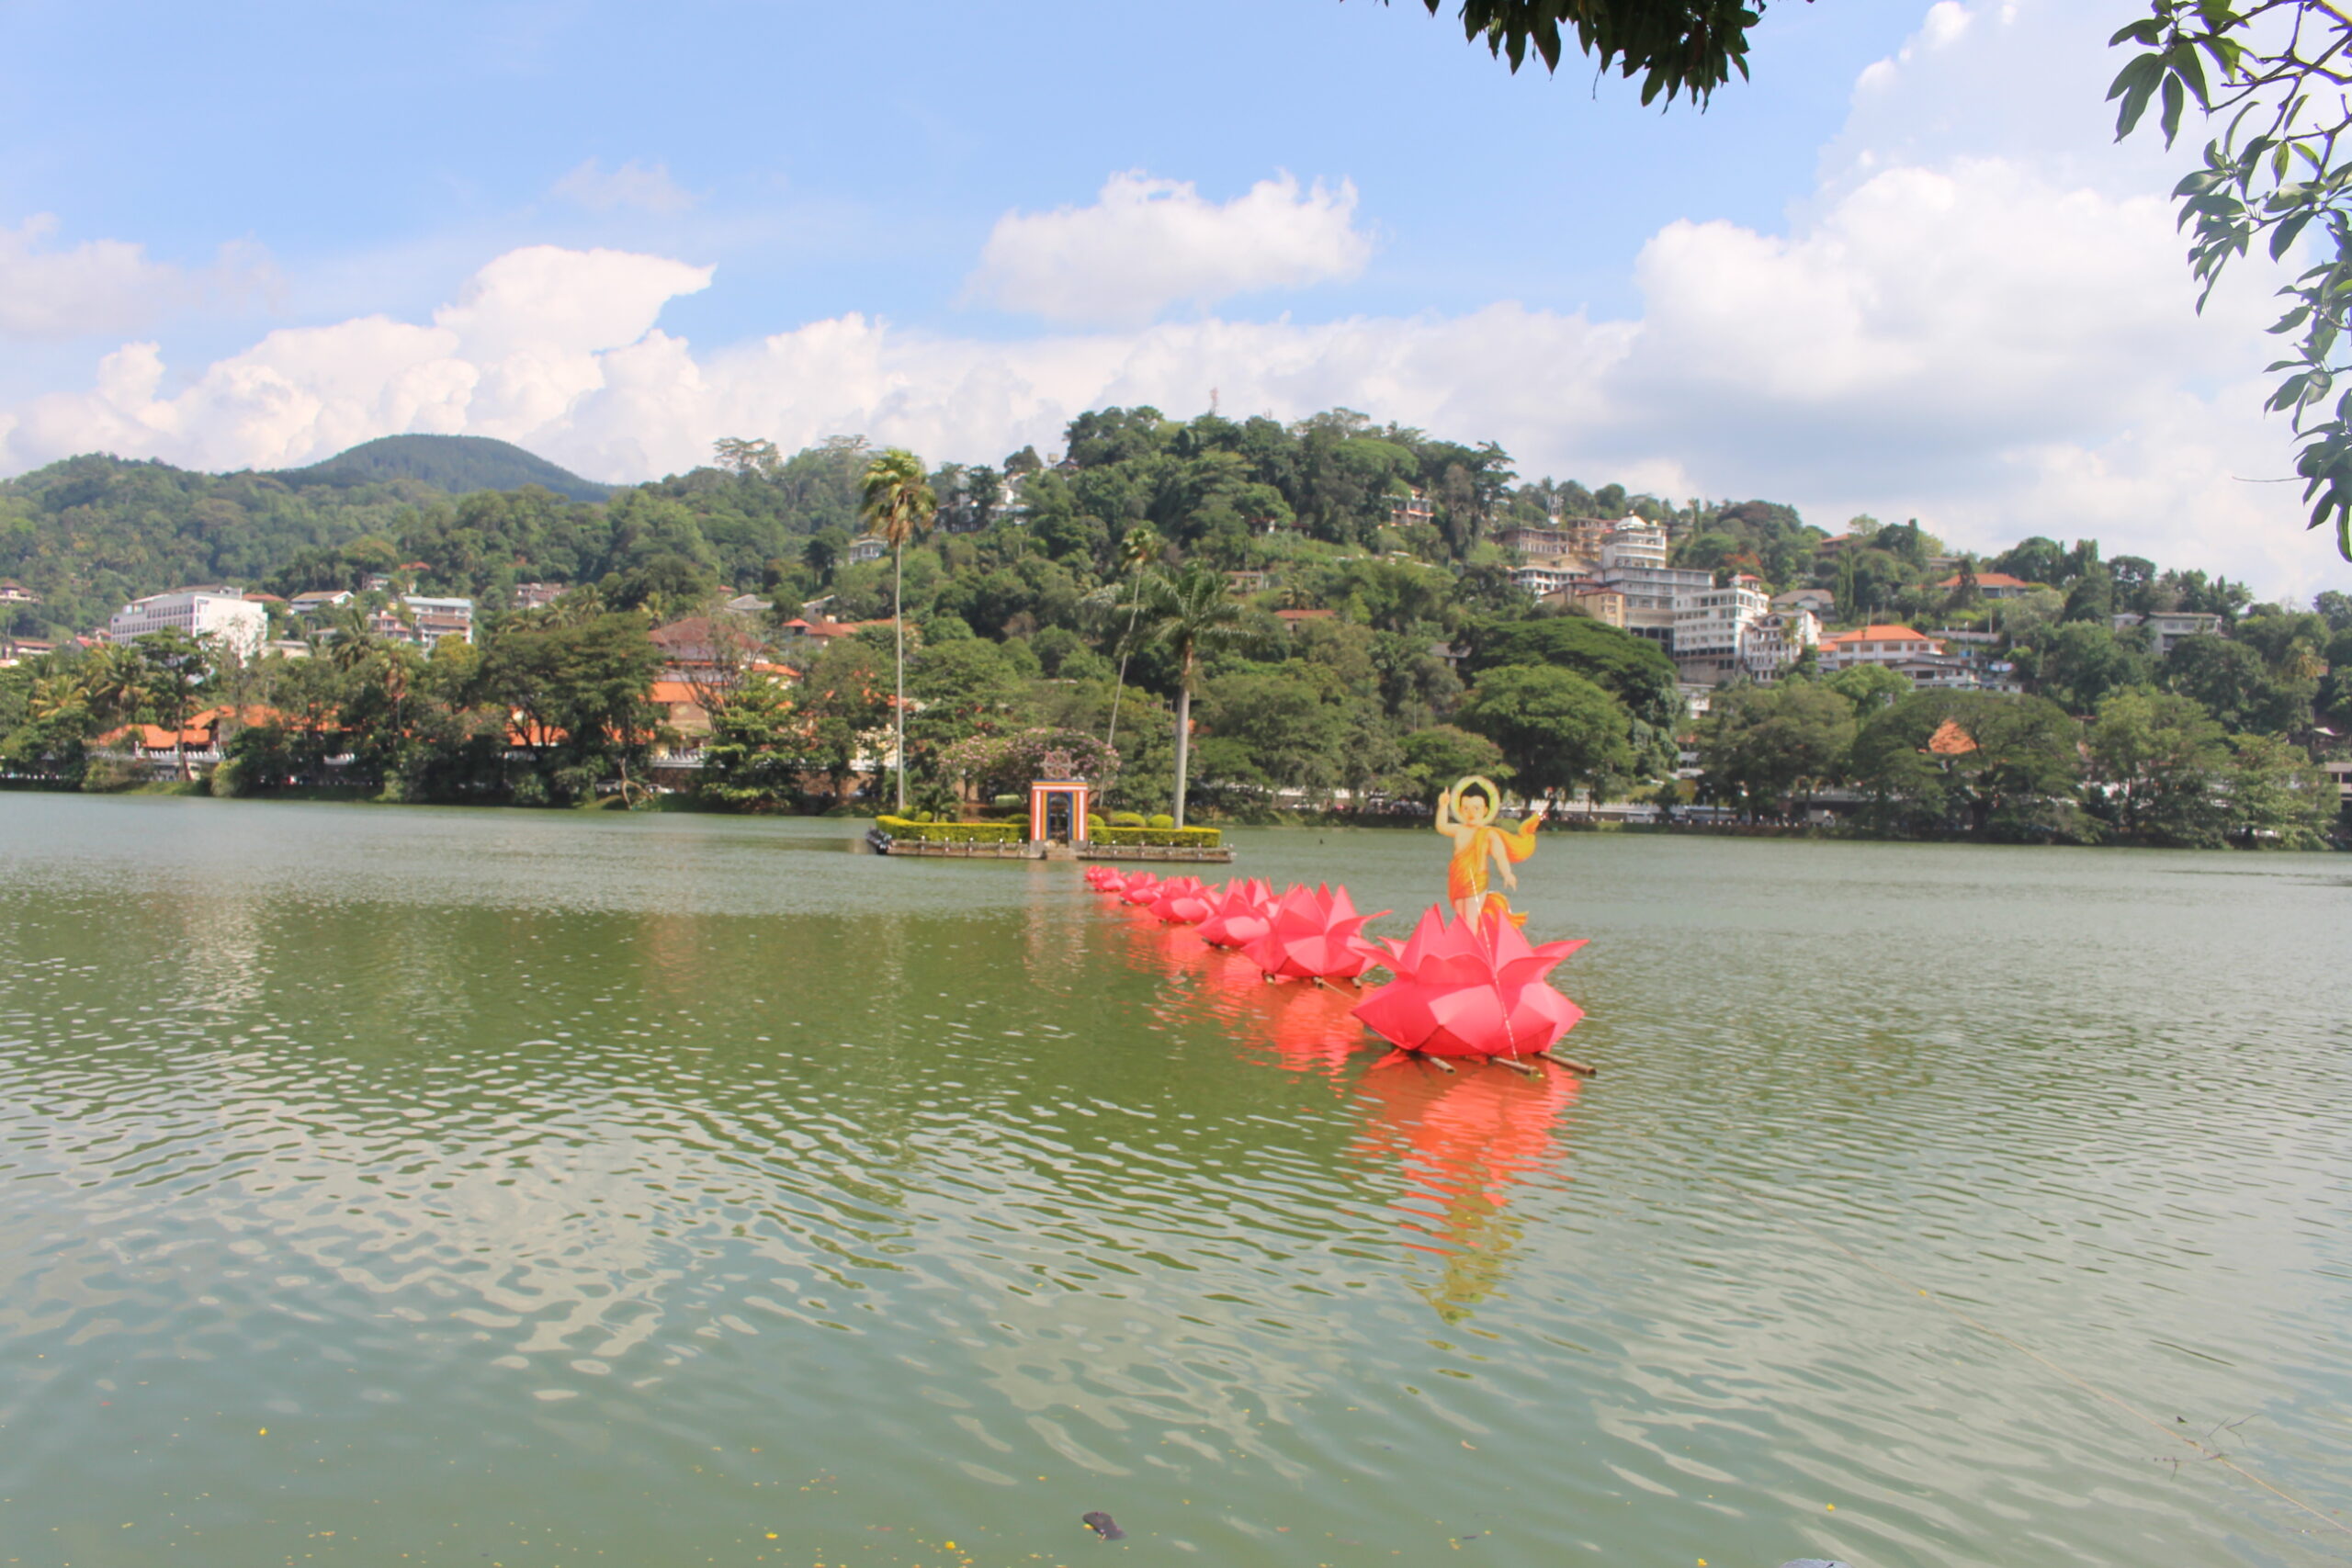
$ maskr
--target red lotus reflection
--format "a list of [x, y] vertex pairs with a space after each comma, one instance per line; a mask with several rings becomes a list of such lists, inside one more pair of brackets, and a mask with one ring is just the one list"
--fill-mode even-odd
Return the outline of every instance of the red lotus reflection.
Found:
[[1360, 1082], [1372, 1118], [1355, 1151], [1360, 1156], [1397, 1162], [1409, 1183], [1396, 1203], [1408, 1237], [1403, 1245], [1443, 1260], [1435, 1275], [1414, 1281], [1413, 1287], [1449, 1324], [1466, 1316], [1502, 1282], [1525, 1220], [1509, 1213], [1510, 1189], [1555, 1157], [1558, 1114], [1577, 1098], [1577, 1079], [1560, 1072], [1532, 1078], [1493, 1066], [1469, 1068], [1449, 1077], [1430, 1064], [1414, 1064], [1404, 1070], [1368, 1073]]
[[[1339, 1070], [1351, 1055], [1374, 1043], [1351, 1012], [1357, 997], [1353, 987], [1317, 985], [1281, 986], [1269, 984], [1254, 961], [1238, 953], [1202, 948], [1191, 965], [1200, 976], [1196, 996], [1209, 1013], [1227, 1024], [1236, 1038], [1270, 1046], [1283, 1066], [1293, 1070], [1318, 1072], [1337, 1081]], [[1197, 927], [1182, 934], [1197, 942]]]

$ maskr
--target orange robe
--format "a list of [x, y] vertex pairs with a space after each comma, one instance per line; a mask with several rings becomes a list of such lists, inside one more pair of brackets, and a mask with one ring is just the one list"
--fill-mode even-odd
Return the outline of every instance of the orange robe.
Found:
[[1476, 915], [1503, 914], [1522, 927], [1526, 915], [1511, 911], [1505, 895], [1489, 891], [1491, 844], [1499, 841], [1507, 862], [1515, 864], [1528, 859], [1535, 850], [1535, 833], [1542, 818], [1532, 816], [1511, 829], [1485, 824], [1471, 829], [1468, 842], [1458, 846], [1449, 863], [1447, 876], [1448, 902], [1459, 912], [1466, 899], [1477, 899]]

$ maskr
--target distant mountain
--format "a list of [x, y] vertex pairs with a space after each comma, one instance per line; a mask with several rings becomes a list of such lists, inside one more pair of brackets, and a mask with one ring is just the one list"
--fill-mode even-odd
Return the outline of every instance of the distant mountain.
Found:
[[275, 477], [292, 484], [324, 484], [345, 487], [402, 479], [420, 481], [456, 495], [483, 491], [512, 491], [532, 483], [578, 502], [604, 502], [616, 488], [585, 479], [518, 446], [501, 440], [467, 435], [402, 434], [370, 440], [309, 468], [279, 471]]

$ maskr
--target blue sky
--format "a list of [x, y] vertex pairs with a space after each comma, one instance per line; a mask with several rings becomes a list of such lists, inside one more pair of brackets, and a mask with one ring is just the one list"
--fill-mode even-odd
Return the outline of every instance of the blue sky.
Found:
[[2275, 484], [2291, 448], [2248, 412], [2262, 355], [2260, 289], [2243, 288], [2199, 323], [2160, 200], [2171, 166], [2153, 147], [2109, 145], [2104, 35], [2129, 8], [2096, 3], [1774, 4], [1758, 37], [1755, 82], [1663, 115], [1585, 67], [1514, 77], [1409, 0], [1195, 0], [1191, 4], [257, 5], [215, 9], [39, 1], [0, 14], [0, 472], [95, 446], [214, 468], [302, 461], [397, 427], [502, 434], [601, 478], [633, 479], [689, 464], [719, 434], [804, 441], [842, 429], [914, 443], [934, 458], [991, 459], [1101, 400], [1297, 415], [1333, 402], [1511, 448], [1523, 468], [1692, 494], [1787, 498], [1831, 526], [1854, 511], [1921, 517], [1962, 545], [2081, 533], [2297, 594], [2343, 581]]

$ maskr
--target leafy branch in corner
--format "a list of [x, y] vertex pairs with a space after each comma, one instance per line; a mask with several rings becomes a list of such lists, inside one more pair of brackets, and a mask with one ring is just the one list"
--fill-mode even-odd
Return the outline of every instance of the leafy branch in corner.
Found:
[[[1461, 0], [1460, 17], [1466, 38], [1485, 44], [1515, 73], [1532, 51], [1555, 72], [1564, 51], [1564, 29], [1603, 73], [1615, 64], [1626, 79], [1642, 76], [1641, 103], [1686, 96], [1701, 106], [1736, 72], [1747, 79], [1748, 33], [1761, 19], [1764, 0]], [[1446, 0], [1422, 0], [1432, 16], [1441, 14]]]
[[2296, 465], [2311, 510], [2308, 527], [2333, 522], [2338, 553], [2352, 561], [2352, 389], [2336, 395], [2336, 382], [2352, 366], [2339, 353], [2352, 310], [2352, 159], [2346, 158], [2345, 137], [2352, 129], [2352, 13], [2328, 0], [2153, 0], [2150, 15], [2116, 31], [2109, 44], [2139, 46], [2109, 87], [2109, 99], [2119, 103], [2118, 140], [2132, 133], [2153, 104], [2167, 147], [2174, 141], [2190, 103], [2224, 128], [2204, 149], [2203, 164], [2175, 186], [2180, 226], [2194, 231], [2188, 259], [2201, 288], [2200, 311], [2229, 264], [2261, 240], [2272, 260], [2282, 260], [2307, 233], [2320, 238], [2321, 259], [2279, 290], [2289, 306], [2269, 331], [2290, 341], [2294, 352], [2267, 367], [2281, 377], [2265, 408], [2290, 413], [2301, 444]]

